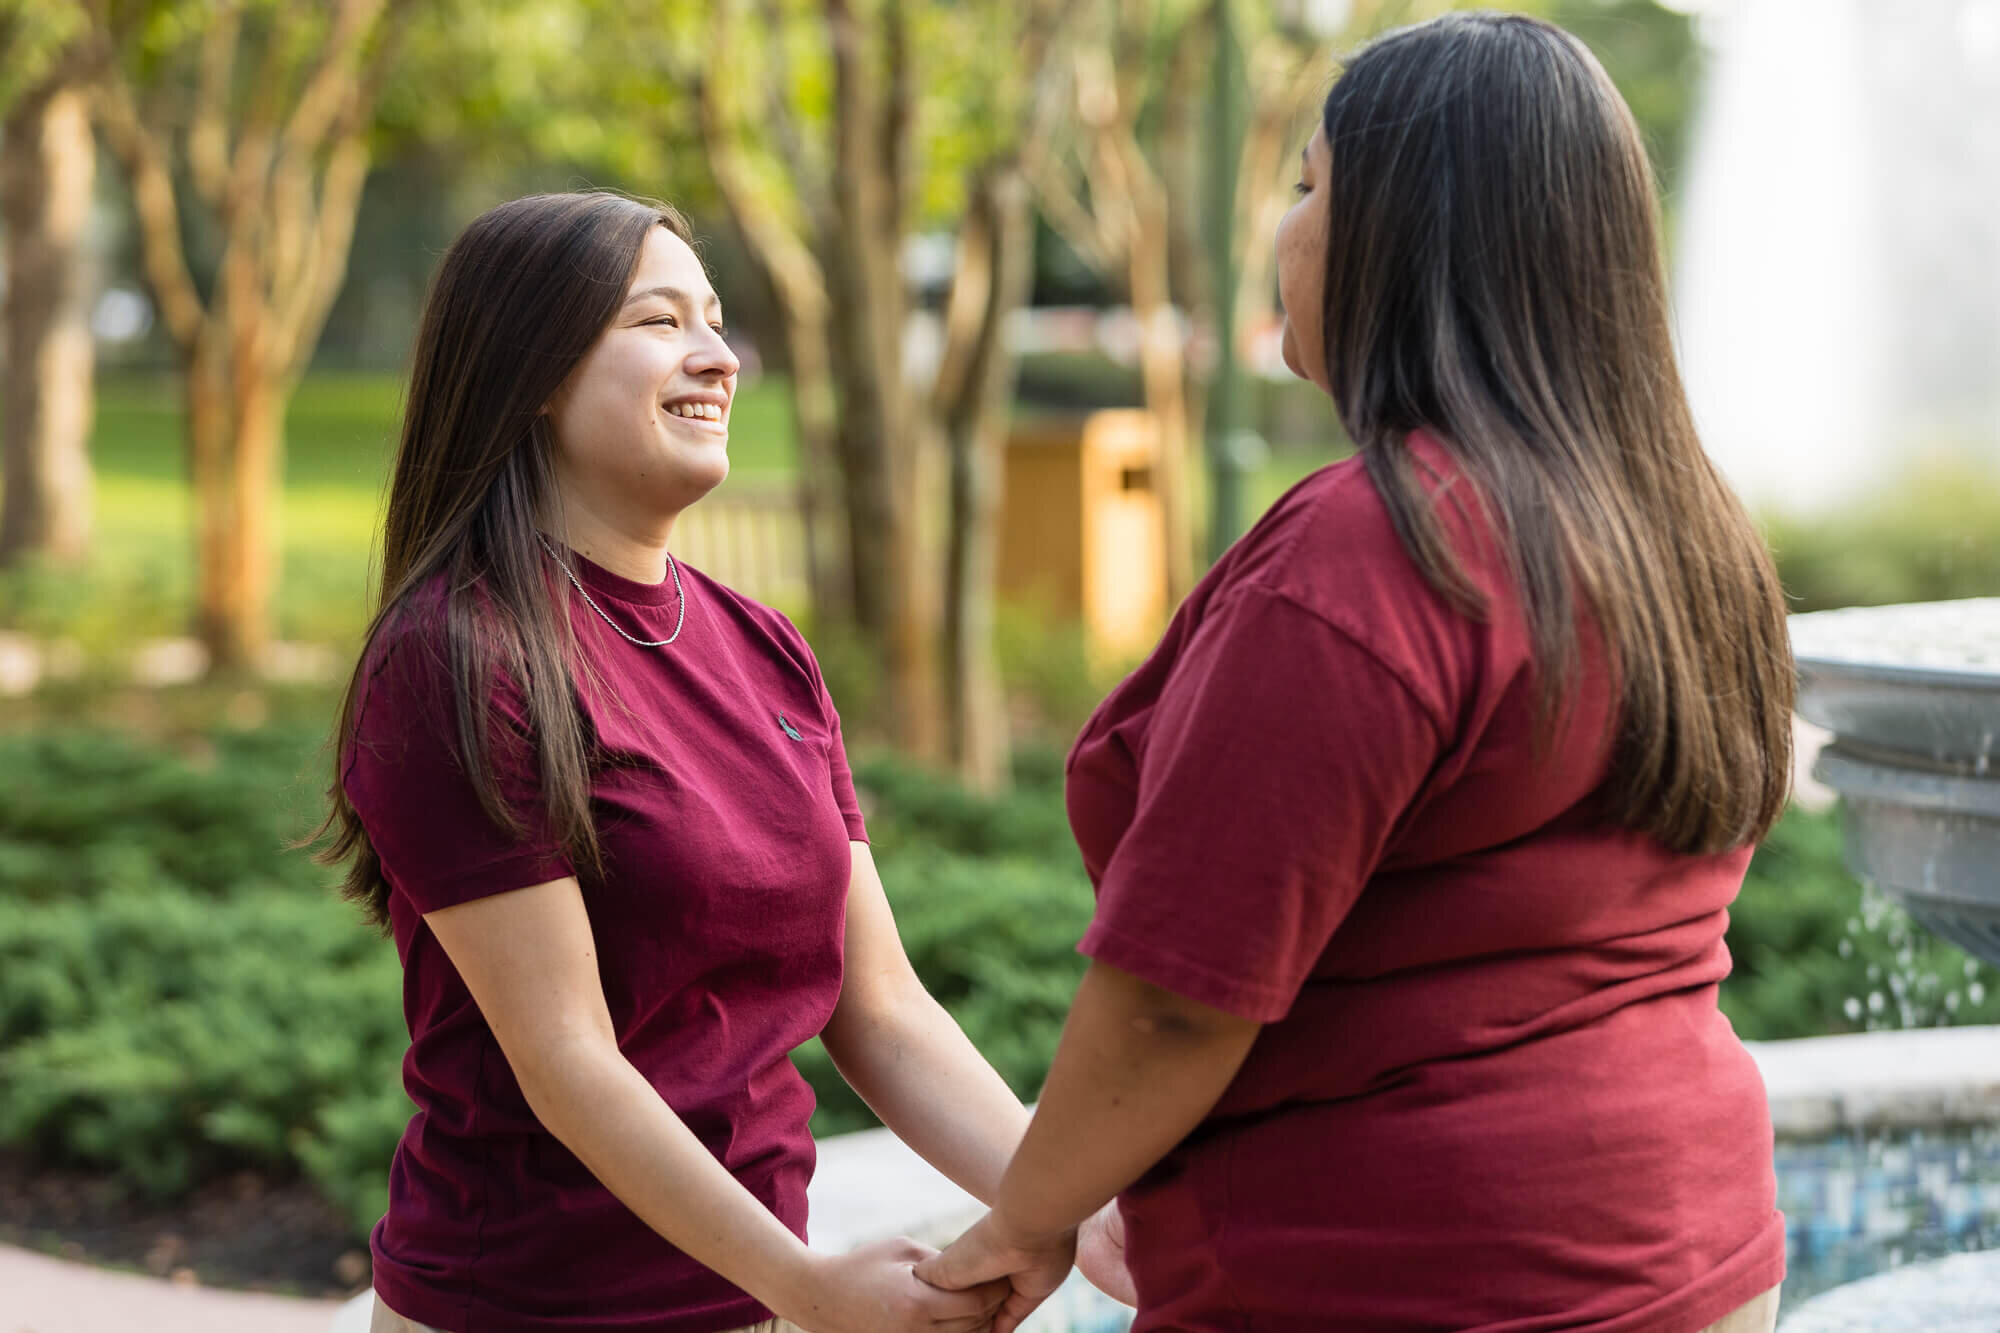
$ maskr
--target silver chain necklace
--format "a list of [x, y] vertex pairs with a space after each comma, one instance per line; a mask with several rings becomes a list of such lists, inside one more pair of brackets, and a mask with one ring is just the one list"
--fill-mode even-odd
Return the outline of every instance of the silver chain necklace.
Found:
[[655, 641], [642, 640], [623, 630], [595, 601], [576, 575], [560, 557], [544, 535], [537, 531], [537, 536], [544, 548], [590, 607], [620, 636], [636, 646], [653, 648], [671, 645], [678, 637], [684, 624], [686, 608], [686, 598], [675, 563], [670, 553], [666, 553], [668, 566], [675, 588], [679, 607], [675, 628], [667, 638]]

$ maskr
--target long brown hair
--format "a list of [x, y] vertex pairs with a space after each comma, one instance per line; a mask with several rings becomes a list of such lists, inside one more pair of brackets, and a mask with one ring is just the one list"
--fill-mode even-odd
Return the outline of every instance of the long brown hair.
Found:
[[1388, 34], [1354, 56], [1326, 99], [1322, 117], [1331, 160], [1324, 314], [1326, 369], [1337, 409], [1412, 558], [1433, 585], [1472, 615], [1485, 609], [1446, 538], [1406, 436], [1421, 426], [1436, 432], [1491, 512], [1525, 606], [1546, 720], [1579, 670], [1579, 609], [1594, 616], [1620, 683], [1620, 722], [1602, 795], [1610, 818], [1684, 853], [1718, 852], [1758, 840], [1781, 812], [1789, 784], [1794, 677], [1779, 582], [1757, 530], [1701, 449], [1674, 358], [1652, 170], [1630, 112], [1589, 50], [1559, 28], [1521, 16], [1462, 12]]
[[[372, 923], [386, 927], [389, 892], [378, 856], [343, 789], [342, 775], [379, 641], [396, 630], [420, 591], [442, 574], [442, 641], [452, 688], [458, 756], [489, 818], [517, 837], [522, 830], [488, 762], [493, 744], [519, 743], [494, 717], [490, 695], [498, 672], [519, 688], [537, 754], [549, 829], [580, 873], [601, 872], [600, 849], [589, 809], [589, 746], [574, 698], [574, 645], [564, 581], [550, 578], [535, 526], [553, 511], [552, 441], [543, 408], [622, 306], [646, 236], [661, 226], [692, 243], [688, 222], [669, 205], [605, 193], [535, 195], [497, 206], [471, 223], [447, 251], [433, 279], [417, 338], [400, 442], [386, 507], [379, 600], [334, 730], [330, 811], [313, 839], [332, 837], [316, 858], [327, 864], [348, 863], [342, 895], [362, 905]], [[414, 614], [439, 614], [428, 602]]]

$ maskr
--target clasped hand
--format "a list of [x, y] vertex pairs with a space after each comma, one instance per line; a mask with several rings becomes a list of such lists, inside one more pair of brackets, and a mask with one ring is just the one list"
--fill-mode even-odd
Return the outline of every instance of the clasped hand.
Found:
[[951, 1290], [986, 1289], [985, 1284], [1006, 1281], [1008, 1290], [993, 1318], [993, 1333], [1012, 1333], [1065, 1279], [1073, 1263], [1082, 1268], [1089, 1281], [1125, 1304], [1136, 1304], [1136, 1296], [1124, 1259], [1124, 1228], [1114, 1202], [1086, 1220], [1081, 1229], [1037, 1236], [1012, 1228], [1000, 1214], [990, 1212], [944, 1251], [916, 1265], [915, 1276], [934, 1286]]

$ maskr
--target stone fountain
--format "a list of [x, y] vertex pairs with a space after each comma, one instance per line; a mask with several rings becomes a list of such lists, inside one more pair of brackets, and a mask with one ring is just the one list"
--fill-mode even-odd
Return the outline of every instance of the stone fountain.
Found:
[[[2000, 731], [2000, 598], [1835, 610], [1792, 617], [1791, 630], [1800, 683], [1798, 713], [1834, 734], [1815, 764], [1814, 776], [1842, 795], [1846, 858], [1854, 871], [1903, 905], [1913, 919], [1975, 956], [2000, 966], [2000, 766], [1992, 762]], [[1989, 1333], [2000, 1326], [2000, 1252], [1962, 1254], [1885, 1273], [1811, 1300], [1783, 1323], [1784, 1333], [1884, 1333]], [[1986, 1073], [2000, 1083], [2000, 1068]]]
[[2000, 966], [2000, 769], [1992, 759], [2000, 734], [2000, 598], [1829, 611], [1792, 617], [1792, 638], [1800, 674], [1799, 713], [1835, 734], [1815, 764], [1815, 777], [1843, 796], [1847, 857], [1854, 871], [1900, 902], [1918, 922], [1976, 956]]

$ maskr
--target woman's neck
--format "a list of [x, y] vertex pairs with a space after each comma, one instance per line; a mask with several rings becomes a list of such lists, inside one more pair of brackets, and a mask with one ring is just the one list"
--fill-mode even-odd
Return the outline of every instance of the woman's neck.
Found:
[[656, 584], [668, 579], [667, 544], [673, 526], [672, 519], [635, 531], [632, 526], [612, 522], [577, 505], [564, 505], [551, 529], [570, 549], [609, 572], [638, 583]]

